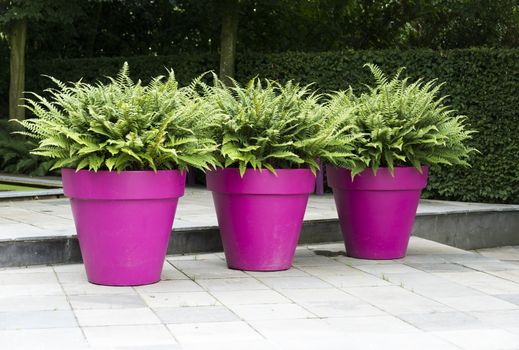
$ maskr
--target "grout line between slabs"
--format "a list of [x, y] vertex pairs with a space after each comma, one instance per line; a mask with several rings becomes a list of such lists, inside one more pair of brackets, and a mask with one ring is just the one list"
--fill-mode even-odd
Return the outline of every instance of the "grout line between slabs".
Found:
[[89, 347], [91, 347], [89, 341], [83, 328], [80, 323], [78, 318], [75, 312], [71, 302], [68, 294], [67, 294], [57, 273], [53, 266], [51, 266], [52, 270], [63, 293], [66, 299], [75, 320], [77, 324], [77, 326], [80, 330], [84, 339]]

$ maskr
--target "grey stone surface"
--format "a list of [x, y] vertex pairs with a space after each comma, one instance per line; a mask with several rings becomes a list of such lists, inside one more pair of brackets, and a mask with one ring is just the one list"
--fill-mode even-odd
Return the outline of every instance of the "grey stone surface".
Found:
[[239, 320], [239, 317], [227, 308], [223, 306], [197, 306], [193, 307], [167, 307], [155, 308], [154, 311], [163, 322], [168, 324], [189, 323], [197, 323], [231, 321], [235, 321]]
[[58, 198], [63, 196], [63, 189], [59, 188], [55, 189], [48, 189], [34, 190], [12, 191], [4, 191], [0, 192], [0, 200], [32, 199], [45, 198], [49, 197], [54, 198]]
[[369, 349], [430, 350], [519, 349], [519, 280], [510, 279], [518, 270], [510, 261], [519, 261], [519, 247], [510, 247], [487, 249], [480, 252], [466, 251], [419, 238], [412, 237], [407, 258], [387, 261], [369, 261], [345, 257], [343, 243], [302, 245], [297, 249], [293, 267], [286, 271], [267, 273], [228, 270], [222, 253], [168, 256], [163, 270], [162, 281], [154, 285], [134, 287], [108, 287], [88, 283], [82, 264], [0, 269], [0, 349], [13, 349], [248, 349]]
[[61, 328], [76, 327], [77, 325], [73, 312], [69, 310], [44, 310], [40, 311], [26, 311], [4, 312], [0, 313], [0, 330], [15, 329], [48, 328]]
[[39, 177], [23, 175], [16, 175], [12, 174], [0, 173], [0, 182], [6, 182], [16, 184], [20, 184], [33, 185], [41, 187], [62, 187], [62, 182], [60, 177], [49, 176], [43, 177]]
[[96, 295], [83, 294], [79, 295], [72, 295], [68, 297], [69, 302], [72, 307], [77, 310], [86, 309], [113, 309], [136, 308], [145, 307], [145, 304], [141, 297], [137, 295], [127, 294], [102, 294]]
[[[475, 249], [496, 247], [510, 245], [519, 245], [519, 211], [515, 209], [518, 206], [512, 205], [507, 210], [489, 204], [487, 211], [483, 211], [484, 205], [481, 205], [473, 211], [462, 212], [451, 211], [434, 214], [430, 213], [423, 215], [418, 214], [415, 223], [413, 231], [414, 235], [464, 249]], [[468, 209], [472, 208], [471, 203], [467, 203]]]
[[82, 262], [78, 241], [75, 237], [55, 237], [57, 238], [25, 239], [27, 240], [20, 239], [16, 240], [0, 241], [0, 267], [37, 265], [40, 264], [52, 264]]
[[489, 326], [474, 316], [461, 312], [441, 312], [439, 313], [432, 313], [410, 314], [402, 315], [401, 319], [418, 328], [428, 331], [439, 331], [457, 329], [483, 329]]

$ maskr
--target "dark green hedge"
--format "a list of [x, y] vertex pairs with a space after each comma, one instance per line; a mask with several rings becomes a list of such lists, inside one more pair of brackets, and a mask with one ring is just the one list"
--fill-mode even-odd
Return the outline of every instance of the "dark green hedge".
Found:
[[[166, 73], [165, 68], [174, 68], [178, 79], [183, 83], [187, 83], [193, 78], [206, 71], [215, 69], [218, 65], [218, 57], [213, 55], [186, 55], [177, 56], [145, 56], [102, 58], [70, 59], [59, 59], [35, 61], [28, 60], [26, 70], [26, 90], [40, 93], [45, 89], [53, 85], [51, 81], [42, 75], [48, 75], [64, 81], [77, 81], [82, 78], [87, 82], [95, 82], [107, 76], [114, 76], [120, 69], [125, 60], [130, 63], [131, 75], [135, 78], [139, 78], [145, 81], [152, 77]], [[7, 116], [8, 110], [8, 89], [9, 73], [8, 59], [2, 60], [2, 54], [6, 52], [0, 47], [0, 116]]]
[[[401, 66], [407, 67], [407, 74], [414, 78], [435, 79], [446, 82], [442, 92], [450, 96], [448, 102], [462, 113], [468, 115], [471, 126], [478, 131], [471, 143], [482, 152], [472, 158], [472, 168], [437, 168], [432, 171], [426, 196], [454, 200], [515, 203], [519, 203], [519, 50], [488, 49], [437, 51], [428, 50], [385, 51], [356, 51], [313, 53], [299, 53], [293, 52], [274, 54], [250, 53], [239, 55], [237, 65], [237, 79], [242, 82], [255, 75], [283, 81], [293, 79], [306, 83], [315, 83], [315, 87], [323, 91], [342, 89], [351, 85], [357, 90], [363, 90], [363, 83], [371, 82], [369, 72], [361, 66], [367, 62], [376, 63], [389, 73]], [[217, 68], [217, 57], [208, 55], [184, 56], [115, 58], [41, 61], [28, 63], [27, 89], [38, 91], [48, 86], [48, 80], [41, 78], [39, 74], [49, 74], [64, 80], [76, 80], [82, 76], [88, 81], [116, 73], [123, 61], [128, 60], [134, 76], [145, 78], [162, 73], [164, 67], [173, 67], [182, 82], [186, 82], [191, 78], [205, 71]]]
[[82, 78], [88, 82], [94, 82], [98, 80], [102, 80], [107, 76], [114, 76], [121, 68], [124, 61], [128, 61], [132, 77], [141, 79], [145, 81], [155, 76], [166, 74], [166, 68], [174, 68], [177, 78], [182, 83], [187, 83], [193, 78], [206, 71], [214, 69], [218, 63], [218, 57], [207, 55], [183, 55], [181, 56], [146, 56], [106, 58], [63, 60], [51, 60], [32, 62], [28, 63], [26, 84], [28, 91], [40, 91], [50, 86], [51, 82], [47, 78], [40, 76], [43, 74], [52, 76], [64, 81], [76, 81]]

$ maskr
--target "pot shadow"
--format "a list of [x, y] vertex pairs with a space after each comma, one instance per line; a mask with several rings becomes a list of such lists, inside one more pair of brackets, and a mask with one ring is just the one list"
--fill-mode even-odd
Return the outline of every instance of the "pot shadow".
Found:
[[317, 255], [328, 257], [347, 256], [345, 252], [343, 251], [337, 251], [319, 250], [313, 250], [313, 252]]

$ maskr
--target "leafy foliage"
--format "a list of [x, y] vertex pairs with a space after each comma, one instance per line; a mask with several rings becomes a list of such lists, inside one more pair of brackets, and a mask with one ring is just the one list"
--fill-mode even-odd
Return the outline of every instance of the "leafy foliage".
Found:
[[6, 123], [0, 123], [0, 172], [11, 173], [21, 173], [29, 175], [39, 176], [47, 175], [54, 161], [44, 159], [35, 155], [30, 154], [31, 149], [35, 146], [34, 144], [29, 142], [26, 138], [18, 135], [13, 135], [9, 132], [12, 131]]
[[303, 87], [291, 82], [283, 85], [271, 80], [262, 81], [255, 77], [243, 88], [237, 84], [232, 87], [227, 87], [215, 77], [215, 85], [211, 87], [202, 83], [204, 96], [216, 111], [213, 135], [216, 141], [220, 146], [217, 152], [217, 159], [226, 167], [239, 167], [242, 177], [247, 168], [260, 169], [265, 168], [275, 173], [274, 169], [308, 167], [314, 171], [318, 169], [317, 159], [329, 138], [323, 130], [324, 121], [318, 101], [320, 96], [310, 93], [308, 85]]
[[[238, 35], [239, 49], [261, 52], [282, 52], [287, 50], [316, 51], [347, 49], [374, 49], [402, 47], [424, 47], [441, 49], [479, 46], [498, 47], [517, 47], [519, 43], [519, 6], [516, 0], [413, 0], [399, 1], [377, 0], [308, 0], [304, 1], [282, 0], [239, 0], [240, 20]], [[0, 24], [22, 17], [30, 19], [30, 34], [28, 38], [28, 51], [33, 58], [128, 56], [153, 54], [164, 55], [186, 52], [218, 52], [221, 19], [222, 0], [162, 0], [152, 1], [130, 0], [88, 0], [1, 0], [0, 5]]]
[[81, 7], [81, 2], [77, 0], [38, 0], [34, 1], [14, 0], [4, 0], [0, 2], [0, 30], [3, 27], [9, 27], [12, 22], [21, 19], [26, 19], [51, 23], [70, 23], [79, 16], [83, 15]]
[[217, 164], [212, 154], [216, 144], [205, 136], [207, 131], [203, 116], [207, 113], [207, 105], [203, 100], [193, 95], [190, 88], [179, 88], [172, 70], [167, 77], [160, 76], [153, 79], [149, 85], [143, 86], [140, 81], [134, 83], [128, 76], [128, 64], [125, 63], [116, 79], [110, 78], [110, 83], [93, 85], [80, 82], [67, 85], [51, 77], [59, 88], [48, 90], [50, 99], [34, 94], [34, 99], [27, 99], [27, 107], [38, 117], [19, 122], [26, 130], [22, 133], [37, 140], [38, 145], [32, 153], [40, 156], [56, 159], [53, 168], [73, 167], [79, 170], [85, 168], [96, 171], [100, 169], [116, 170], [177, 169], [185, 169], [189, 166], [204, 169]]
[[452, 48], [465, 48], [481, 46], [488, 47], [519, 47], [519, 3], [515, 0], [436, 0], [423, 2], [420, 15], [409, 23], [411, 30], [407, 37], [409, 46], [447, 49]]
[[[344, 132], [357, 136], [352, 138], [353, 152], [348, 144], [348, 150], [352, 155], [339, 160], [324, 158], [333, 163], [338, 164], [351, 163], [352, 177], [371, 166], [375, 174], [379, 167], [388, 167], [392, 173], [395, 166], [413, 166], [421, 172], [421, 166], [440, 164], [452, 165], [456, 164], [468, 166], [467, 159], [474, 149], [465, 144], [473, 132], [466, 129], [465, 122], [466, 117], [457, 115], [453, 110], [443, 104], [445, 97], [438, 97], [441, 86], [434, 80], [427, 82], [420, 80], [411, 83], [408, 78], [401, 78], [401, 68], [393, 78], [388, 78], [379, 67], [373, 64], [366, 64], [376, 80], [375, 86], [369, 87], [369, 91], [358, 96], [354, 95], [352, 90], [332, 94], [326, 108], [330, 123], [340, 123], [339, 136]], [[352, 125], [350, 129], [345, 129], [344, 125]]]

